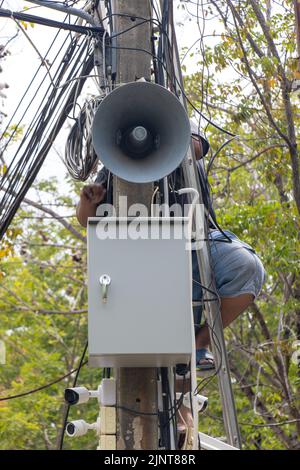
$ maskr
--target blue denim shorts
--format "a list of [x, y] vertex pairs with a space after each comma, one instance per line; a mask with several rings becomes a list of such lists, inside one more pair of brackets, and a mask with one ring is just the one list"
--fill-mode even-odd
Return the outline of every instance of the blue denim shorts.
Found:
[[[217, 291], [220, 297], [235, 297], [245, 293], [253, 294], [254, 298], [258, 297], [265, 279], [265, 271], [261, 261], [252, 247], [239, 239], [236, 235], [228, 230], [224, 230], [224, 232], [232, 242], [230, 243], [219, 230], [211, 230], [209, 233], [212, 264], [215, 278]], [[198, 266], [196, 252], [193, 250], [192, 255], [193, 281], [193, 301], [196, 305], [193, 307], [194, 315], [194, 320], [196, 325], [201, 322], [202, 310], [202, 306], [196, 304], [201, 303], [202, 295], [201, 281]]]

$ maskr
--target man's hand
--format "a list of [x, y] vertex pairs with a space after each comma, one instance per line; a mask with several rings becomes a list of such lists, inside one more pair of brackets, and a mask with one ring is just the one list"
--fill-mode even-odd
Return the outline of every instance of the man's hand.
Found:
[[106, 194], [106, 190], [102, 184], [93, 183], [83, 187], [80, 193], [80, 199], [79, 203], [77, 207], [76, 214], [79, 222], [82, 226], [86, 227], [88, 218], [96, 215], [97, 206], [102, 202]]
[[94, 184], [90, 184], [83, 187], [80, 193], [80, 198], [81, 202], [86, 203], [90, 203], [91, 205], [95, 205], [95, 206], [101, 203], [104, 198], [106, 191], [106, 190], [102, 184], [92, 183]]

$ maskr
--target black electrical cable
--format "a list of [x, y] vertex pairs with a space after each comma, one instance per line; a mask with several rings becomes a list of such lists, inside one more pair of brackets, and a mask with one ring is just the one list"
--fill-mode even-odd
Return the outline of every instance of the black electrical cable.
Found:
[[169, 419], [169, 423], [170, 422], [175, 418], [176, 418], [176, 414], [179, 410], [183, 403], [184, 393], [185, 385], [186, 381], [186, 377], [184, 374], [182, 382], [182, 391], [180, 396], [178, 400], [176, 398], [176, 404], [174, 407], [172, 406], [169, 411], [170, 412], [172, 413]]
[[[42, 67], [44, 62], [46, 61], [48, 55], [59, 35], [61, 31], [60, 29], [55, 36], [44, 56], [34, 75], [26, 89], [23, 95], [11, 117], [4, 130], [2, 135], [6, 135], [8, 131], [10, 126], [13, 121], [17, 111], [25, 98], [30, 88]], [[15, 134], [21, 123], [21, 122], [30, 106], [32, 101], [28, 105], [18, 123], [14, 127], [13, 131], [12, 131], [8, 140], [6, 142], [3, 151], [5, 150], [13, 138]], [[36, 95], [39, 91], [39, 90], [43, 83], [42, 81], [36, 90]], [[48, 69], [49, 72], [52, 66], [53, 68], [54, 62], [53, 60]], [[64, 47], [63, 43], [60, 50]]]
[[124, 406], [118, 405], [116, 405], [115, 408], [120, 409], [124, 411], [126, 411], [133, 414], [143, 416], [158, 416], [158, 412], [143, 412], [129, 408]]
[[[129, 413], [139, 416], [157, 416], [159, 419], [159, 411], [155, 412], [144, 412], [124, 406], [120, 405], [116, 405], [115, 407], [116, 409], [120, 409]], [[176, 416], [176, 413], [182, 404], [184, 394], [182, 393], [180, 397], [176, 402], [176, 406], [165, 410], [166, 412], [171, 413], [172, 413], [171, 418], [170, 416], [167, 422], [166, 422], [162, 425], [163, 427], [169, 425], [169, 423], [174, 417], [174, 412]], [[183, 383], [183, 392], [184, 390], [185, 378], [184, 376]]]
[[[124, 406], [120, 405], [116, 405], [115, 407], [116, 409], [120, 409], [125, 411], [136, 415], [147, 416], [159, 416], [159, 412], [143, 412]], [[183, 394], [184, 396], [183, 392], [181, 396], [177, 401], [176, 399], [176, 407], [171, 407], [168, 411], [173, 413], [169, 420], [170, 422], [174, 417], [174, 413], [176, 413], [182, 404], [183, 400]], [[186, 379], [184, 378], [183, 382]], [[167, 422], [166, 425], [168, 424]]]
[[215, 159], [222, 149], [238, 137], [236, 136], [233, 137], [224, 142], [212, 156], [209, 161], [206, 172], [207, 172], [207, 176], [208, 175], [210, 171], [212, 166]]
[[[210, 202], [210, 195], [208, 189], [208, 185], [207, 176], [200, 172], [199, 178], [200, 176], [201, 191], [204, 197], [204, 203], [208, 209], [209, 213], [217, 226], [217, 223], [215, 215]], [[222, 364], [222, 351], [220, 343], [214, 331], [216, 319], [215, 319], [212, 326], [211, 331], [211, 336], [216, 348], [219, 352], [220, 358], [220, 363], [216, 371], [215, 375], [218, 374]], [[204, 114], [198, 110], [194, 107], [193, 103], [190, 102], [177, 78], [172, 69], [171, 74], [179, 86], [182, 93], [194, 109], [202, 116]], [[232, 240], [221, 230], [228, 242], [232, 243]], [[217, 292], [211, 291], [216, 296], [216, 300], [220, 301]], [[237, 137], [233, 134], [229, 133], [225, 131], [234, 138]], [[229, 142], [227, 141], [219, 150], [219, 151]], [[204, 116], [203, 116], [207, 121], [211, 121]], [[209, 288], [202, 286], [205, 290]], [[168, 69], [166, 71], [169, 77]], [[161, 60], [160, 56], [157, 60]], [[217, 338], [218, 344], [216, 341]], [[220, 126], [216, 126], [217, 128]]]
[[[171, 409], [176, 407], [176, 386], [174, 389], [174, 406], [172, 401], [173, 400], [173, 396], [172, 398], [171, 393], [169, 379], [168, 374], [167, 377], [167, 390], [168, 400], [171, 407]], [[173, 430], [173, 434], [175, 445], [177, 441], [177, 419], [176, 412], [172, 420]], [[170, 431], [169, 429], [169, 433], [170, 435]], [[170, 444], [169, 449], [171, 446]]]
[[[172, 368], [173, 372], [173, 387], [175, 392], [174, 397], [174, 408], [176, 408], [177, 401], [176, 400], [176, 392], [177, 388], [176, 379], [176, 367], [174, 367]], [[177, 448], [178, 440], [178, 436], [177, 415], [176, 413], [174, 418], [175, 426], [174, 431], [175, 438], [176, 450]]]
[[[201, 111], [203, 111], [204, 103], [205, 105], [203, 97], [205, 97], [205, 101], [208, 94], [209, 80], [209, 67], [206, 59], [205, 50], [203, 42], [203, 38], [205, 30], [206, 24], [206, 23], [203, 19], [202, 24], [202, 29], [200, 25], [199, 10], [199, 1], [197, 4], [197, 25], [199, 33], [199, 46], [202, 56], [202, 61], [201, 80], [200, 79], [201, 87], [201, 98], [202, 96], [201, 105]], [[208, 78], [206, 81], [206, 87], [205, 84], [205, 70], [206, 68]], [[210, 108], [206, 108], [208, 113], [211, 119], [211, 115]], [[200, 127], [200, 123], [201, 117], [199, 121], [199, 125]], [[202, 8], [202, 13], [203, 11], [203, 6]]]
[[[201, 191], [204, 198], [204, 203], [206, 207], [207, 207], [212, 218], [215, 222], [217, 224], [216, 218], [210, 202], [210, 195], [207, 189], [207, 185], [208, 183], [207, 178], [203, 173], [199, 171], [199, 175], [201, 187]], [[219, 301], [219, 299], [218, 294], [204, 286], [199, 283], [201, 287], [202, 287], [207, 290], [211, 293], [216, 296], [214, 299], [203, 299], [203, 302], [212, 301]], [[230, 244], [233, 241], [221, 230], [223, 234]], [[163, 22], [167, 22], [167, 16], [169, 15], [163, 15]], [[163, 63], [162, 58], [158, 56], [158, 60], [162, 63]], [[171, 179], [171, 185], [173, 182], [173, 189], [175, 195], [176, 193], [174, 190], [174, 183]], [[164, 8], [166, 8], [166, 2], [164, 2]], [[172, 70], [172, 74], [174, 75], [174, 70]], [[153, 7], [153, 3], [152, 1], [152, 5]], [[162, 25], [162, 29], [163, 31], [163, 27]], [[168, 34], [167, 32], [167, 36], [168, 38]], [[170, 45], [168, 42], [168, 46]]]
[[153, 71], [155, 79], [155, 83], [158, 83], [159, 78], [158, 75], [158, 68], [156, 59], [155, 54], [155, 43], [157, 39], [153, 30], [153, 28], [152, 27], [151, 36], [151, 48], [153, 60]]
[[[197, 387], [195, 391], [195, 394], [199, 392], [200, 386], [201, 384], [207, 380], [210, 382], [219, 372], [222, 366], [222, 349], [221, 344], [218, 337], [215, 332], [215, 323], [217, 319], [217, 317], [213, 319], [213, 323], [211, 327], [206, 321], [206, 326], [210, 329], [211, 333], [211, 338], [215, 346], [219, 353], [220, 358], [220, 362], [214, 374], [208, 379], [204, 379]], [[217, 299], [220, 303], [220, 299], [218, 293], [209, 289], [217, 298], [216, 301]], [[199, 283], [202, 288], [207, 289], [207, 287], [203, 286]], [[194, 282], [198, 283], [199, 282], [193, 279]], [[218, 311], [218, 314], [220, 314], [220, 311]]]
[[113, 39], [130, 31], [146, 23], [148, 23], [152, 21], [151, 19], [145, 19], [138, 23], [137, 23], [132, 26], [121, 31], [117, 33], [112, 34], [110, 37], [110, 39]]
[[[19, 398], [30, 395], [45, 389], [54, 385], [58, 383], [71, 375], [75, 372], [78, 371], [78, 368], [75, 368], [68, 373], [51, 382], [47, 384], [31, 390], [14, 395], [4, 397], [0, 397], [0, 402], [2, 401], [6, 401]], [[83, 366], [88, 363], [87, 362], [86, 360], [82, 365]]]
[[[204, 204], [208, 210], [215, 227], [223, 234], [225, 240], [218, 240], [227, 243], [232, 243], [232, 241], [222, 229], [217, 222], [215, 213], [212, 206], [210, 193], [209, 190], [209, 185], [207, 177], [208, 172], [204, 173], [205, 172], [204, 165], [202, 166], [198, 166], [199, 181]], [[213, 158], [217, 157], [216, 156], [223, 147], [233, 139], [229, 139], [214, 155]], [[174, 68], [171, 72], [171, 75], [175, 78]], [[179, 84], [181, 90], [184, 95], [184, 91], [181, 85]], [[168, 47], [171, 48], [170, 39], [168, 42]], [[161, 60], [160, 56], [157, 60]], [[172, 65], [172, 60], [170, 62]], [[166, 69], [167, 73], [169, 71]], [[232, 137], [235, 138], [236, 136]], [[199, 123], [200, 125], [200, 120]]]
[[[165, 70], [169, 78], [173, 75], [172, 79], [176, 82], [180, 89], [182, 94], [184, 95], [186, 99], [196, 112], [202, 117], [210, 124], [217, 128], [219, 130], [233, 137], [236, 135], [231, 133], [230, 133], [213, 122], [208, 118], [199, 110], [197, 109], [189, 99], [185, 93], [185, 92], [174, 73], [174, 69], [173, 68], [171, 76], [169, 71], [168, 73], [167, 67], [163, 60], [164, 59], [158, 55], [157, 60], [161, 63]], [[169, 37], [168, 30], [166, 33], [165, 29], [164, 25], [165, 25], [166, 18], [163, 17], [161, 31], [162, 34], [166, 36], [168, 43], [168, 49], [171, 50], [171, 43]], [[171, 65], [172, 63], [172, 58], [171, 56], [170, 63]], [[176, 90], [176, 87], [174, 87], [174, 90]]]
[[[0, 204], [2, 211], [2, 217], [0, 234], [3, 235], [14, 215], [27, 191], [32, 183], [51, 146], [53, 140], [59, 131], [68, 114], [81, 90], [86, 79], [93, 67], [93, 56], [90, 50], [88, 60], [83, 64], [77, 59], [72, 68], [70, 67], [71, 62], [62, 63], [57, 73], [56, 84], [59, 85], [67, 69], [71, 68], [67, 82], [74, 76], [83, 76], [72, 88], [66, 99], [66, 90], [71, 86], [69, 82], [66, 87], [51, 89], [50, 96], [44, 95], [47, 99], [45, 106], [29, 127], [30, 134], [27, 132], [19, 146], [14, 158], [8, 167], [6, 172], [3, 176], [0, 185], [6, 192]], [[53, 112], [57, 110], [62, 99], [64, 101], [63, 110], [58, 112], [60, 113], [46, 140], [42, 138], [53, 119]], [[82, 55], [84, 51], [88, 51], [87, 47], [89, 43], [82, 43], [81, 49], [76, 47], [76, 42], [71, 44], [72, 54], [75, 58], [78, 52]], [[29, 134], [30, 139], [24, 153], [15, 165], [14, 163], [18, 154], [25, 142], [25, 138]], [[26, 165], [28, 169], [26, 175], [25, 171]], [[42, 145], [42, 149], [38, 152], [38, 150]]]
[[[136, 27], [140, 25], [140, 23], [134, 26], [135, 27]], [[134, 412], [134, 410], [131, 410], [127, 409], [129, 411]], [[143, 413], [137, 412], [139, 413], [137, 414], [145, 414]], [[127, 408], [121, 407], [124, 409], [125, 409]], [[148, 51], [143, 51], [146, 52], [148, 53]], [[154, 413], [151, 413], [152, 416]], [[134, 49], [132, 50], [136, 50], [138, 49]], [[149, 413], [146, 414], [149, 415]], [[131, 29], [134, 27], [130, 28]]]
[[92, 122], [97, 108], [105, 95], [104, 94], [101, 98], [86, 101], [75, 121], [68, 135], [65, 147], [65, 164], [71, 176], [76, 180], [85, 181], [95, 167], [98, 161], [98, 158], [92, 144], [92, 137], [91, 133], [92, 127]]
[[[158, 62], [158, 68], [160, 71], [158, 74], [158, 83], [164, 85], [164, 78], [162, 70], [166, 71], [168, 77], [170, 77], [165, 61], [166, 57], [164, 48], [161, 41], [159, 45], [159, 50], [157, 55], [155, 55], [155, 50], [152, 46], [152, 53], [151, 53], [153, 60]], [[179, 86], [183, 94], [187, 100], [196, 112], [202, 116], [204, 114], [196, 108], [190, 101], [186, 95], [180, 84], [175, 76], [174, 78]], [[215, 126], [218, 130], [222, 131], [235, 138], [235, 135], [223, 129], [204, 116], [203, 116], [206, 121], [211, 124]], [[120, 49], [124, 49], [144, 52], [148, 54], [150, 52], [139, 48], [131, 48], [119, 47], [107, 46], [113, 48]], [[216, 343], [215, 339], [214, 324], [212, 329], [211, 327], [213, 340], [221, 356], [222, 352], [220, 345]], [[169, 35], [164, 30], [165, 17], [163, 13], [162, 32], [167, 35]], [[223, 232], [222, 232], [231, 244], [232, 240]], [[204, 286], [201, 286], [205, 289], [209, 291], [214, 294], [216, 293], [214, 292]], [[221, 366], [221, 360], [220, 365], [216, 371], [216, 375], [219, 371]], [[167, 1], [163, 3], [167, 6]], [[218, 300], [218, 296], [213, 300]], [[212, 300], [211, 298], [206, 300]], [[160, 38], [162, 38], [162, 34]], [[176, 416], [176, 410], [175, 413]]]
[[201, 288], [214, 295], [215, 295], [215, 298], [213, 299], [207, 299], [210, 300], [219, 301], [219, 295], [214, 291], [205, 286], [198, 281], [194, 279], [192, 281], [199, 285], [200, 285]]
[[[9, 121], [7, 124], [3, 134], [7, 133], [12, 122], [17, 112], [34, 81], [47, 58], [57, 39], [59, 34], [61, 33], [61, 28], [55, 36], [52, 42], [43, 58], [42, 62], [37, 69], [31, 81], [27, 87], [23, 95]], [[35, 98], [33, 97], [27, 106], [25, 110], [11, 133], [9, 138], [6, 142], [3, 151], [5, 151], [7, 147], [13, 138], [27, 112], [31, 107]], [[75, 39], [74, 41], [71, 36], [71, 41], [68, 50], [64, 53], [63, 62], [68, 63], [74, 54], [74, 50], [78, 41]], [[58, 57], [62, 50], [65, 46], [65, 41], [63, 41], [62, 44], [56, 54], [54, 60], [51, 60], [50, 66], [48, 66], [48, 72], [52, 69]], [[44, 76], [39, 85], [40, 86], [35, 87], [35, 95], [36, 97], [41, 87], [44, 83]], [[29, 126], [24, 137], [31, 132], [31, 127], [34, 119]], [[59, 69], [57, 69], [53, 77], [53, 81], [58, 75]], [[50, 86], [42, 99], [42, 102], [47, 96], [47, 94], [51, 88]], [[68, 17], [67, 14], [64, 20], [65, 22]], [[36, 120], [38, 120], [40, 116], [36, 116]], [[68, 36], [70, 36], [70, 32]]]
[[206, 323], [207, 326], [210, 330], [212, 334], [211, 336], [214, 343], [219, 353], [220, 357], [220, 361], [217, 368], [215, 370], [213, 374], [209, 377], [202, 379], [195, 389], [194, 391], [194, 395], [198, 394], [200, 391], [218, 375], [222, 367], [222, 351], [221, 344], [216, 334], [214, 329], [215, 327], [215, 320], [212, 327], [211, 327]]
[[[65, 431], [68, 419], [70, 407], [72, 405], [68, 404], [63, 424], [59, 446], [59, 450], [63, 450], [63, 446]], [[86, 342], [77, 370], [76, 376], [75, 376], [72, 387], [76, 387], [79, 374], [81, 369], [84, 364], [84, 359], [88, 346], [88, 342]]]
[[[16, 114], [17, 110], [18, 110], [34, 81], [47, 58], [57, 39], [59, 34], [61, 33], [62, 29], [60, 28], [56, 34], [53, 40], [45, 54], [41, 63], [38, 67], [31, 81], [27, 87], [21, 99], [18, 104], [18, 105], [7, 124], [3, 134], [6, 134]], [[14, 125], [14, 129], [5, 145], [3, 152], [14, 136], [16, 131], [19, 127], [19, 126], [27, 111], [31, 105], [33, 100], [31, 100], [28, 105], [23, 114], [19, 120], [18, 124]], [[65, 41], [62, 41], [62, 45], [56, 54], [56, 57], [51, 62], [49, 67], [48, 65], [48, 72], [52, 69], [57, 58], [60, 53], [65, 45]], [[65, 62], [69, 61], [69, 56], [70, 52], [65, 52], [63, 61]], [[43, 84], [45, 80], [42, 80], [39, 86], [35, 88], [35, 96]], [[67, 14], [63, 21], [65, 22], [69, 16]], [[72, 43], [72, 36], [71, 41]]]
[[[4, 183], [6, 179], [9, 179], [10, 186], [12, 183], [11, 178], [9, 174], [12, 167], [15, 159], [18, 153], [22, 146], [25, 141], [26, 136], [29, 134], [32, 129], [32, 123], [33, 123], [35, 118], [34, 118], [31, 124], [30, 124], [26, 133], [22, 140], [16, 153], [14, 158], [10, 164], [5, 174], [2, 179], [1, 184], [2, 188]], [[21, 172], [23, 169], [20, 165], [18, 168], [19, 174], [23, 174]], [[38, 115], [37, 116], [38, 121], [39, 119], [42, 114]], [[20, 179], [20, 176], [19, 178], [17, 174], [16, 177], [16, 178]], [[16, 187], [14, 187], [10, 189], [16, 189]], [[2, 208], [3, 206], [3, 200], [2, 202]], [[47, 96], [47, 91], [46, 94], [45, 96]]]
[[[116, 16], [118, 17], [122, 17], [131, 19], [132, 21], [137, 19], [142, 20], [143, 20], [146, 22], [154, 22], [154, 21], [159, 25], [161, 24], [159, 20], [157, 19], [150, 18], [146, 18], [142, 16], [134, 15], [136, 14], [117, 13], [110, 13], [112, 14], [108, 14], [105, 18], [104, 16], [103, 21], [107, 19], [111, 19]], [[113, 34], [112, 36], [114, 37]]]
[[103, 35], [105, 30], [103, 28], [94, 26], [81, 26], [74, 24], [70, 24], [64, 23], [33, 15], [16, 12], [9, 10], [0, 8], [0, 17], [4, 17], [32, 23], [46, 26], [51, 27], [63, 29], [86, 35], [101, 36]]
[[105, 5], [108, 12], [108, 13], [107, 17], [103, 18], [103, 22], [105, 19], [109, 19], [110, 32], [112, 35], [113, 30], [113, 26], [112, 17], [113, 16], [111, 2], [110, 0], [105, 0]]
[[[208, 118], [198, 109], [194, 105], [187, 96], [184, 91], [181, 85], [174, 74], [173, 80], [175, 80], [185, 98], [195, 111], [204, 119], [210, 124], [222, 132], [227, 134], [232, 137], [236, 137], [236, 135], [224, 129], [220, 126], [215, 123]], [[140, 51], [151, 55], [153, 59], [158, 61], [158, 69], [161, 64], [170, 79], [170, 75], [162, 58], [157, 55], [153, 55], [153, 52], [148, 51], [144, 49], [138, 48], [134, 48], [108, 45], [107, 48], [129, 50], [136, 51]], [[169, 42], [168, 33], [163, 29], [166, 21], [163, 15], [163, 21], [161, 24], [161, 37], [166, 36]], [[131, 17], [133, 15], [120, 14], [116, 13], [107, 16], [106, 18], [110, 16], [120, 16]], [[163, 74], [159, 71], [159, 84], [163, 84], [164, 82]], [[132, 17], [137, 18], [144, 19], [145, 22], [153, 22], [153, 19], [146, 19], [136, 16]], [[140, 23], [130, 28], [131, 29], [138, 26], [144, 23]], [[162, 57], [164, 53], [161, 51]], [[172, 64], [172, 61], [169, 62]]]
[[[182, 94], [194, 110], [207, 121], [207, 122], [220, 131], [232, 137], [236, 137], [236, 134], [234, 134], [224, 129], [220, 126], [215, 123], [208, 118], [197, 108], [193, 104], [185, 93], [180, 83], [176, 77], [174, 77], [175, 81], [180, 89], [180, 90]], [[152, 52], [149, 51], [145, 49], [140, 48], [117, 46], [107, 45], [107, 48], [115, 49], [120, 50], [130, 50], [136, 52], [141, 52], [152, 56]], [[163, 66], [166, 70], [166, 66], [163, 63], [156, 55], [155, 57], [158, 62], [163, 64]], [[169, 73], [166, 71], [166, 72], [169, 77], [170, 77]]]
[[[74, 54], [77, 45], [77, 41], [71, 40], [70, 46], [69, 46], [67, 51], [64, 55], [64, 60], [62, 61], [69, 64], [70, 59]], [[22, 142], [26, 136], [32, 132], [34, 124], [40, 120], [42, 115], [41, 113], [35, 116], [29, 125], [26, 133], [23, 137]], [[56, 80], [58, 84], [60, 80], [58, 75], [65, 72], [63, 71], [61, 72], [58, 67], [52, 80]], [[17, 129], [21, 121], [24, 117], [27, 111], [33, 102], [33, 98], [29, 103], [19, 122], [16, 127]], [[19, 107], [24, 98], [24, 96], [28, 91], [34, 80], [32, 80], [26, 90], [18, 106]], [[42, 103], [47, 97], [47, 95], [51, 89], [51, 86], [50, 86], [42, 99]], [[13, 132], [12, 135], [6, 144], [4, 149], [4, 151], [12, 138], [13, 138], [14, 134]], [[52, 67], [59, 53], [60, 53], [62, 49], [61, 47], [56, 56], [55, 60], [51, 64], [50, 68]], [[36, 94], [43, 83], [44, 77], [39, 86], [36, 90]], [[8, 124], [6, 130], [7, 131], [9, 126], [13, 119], [11, 119]], [[16, 108], [12, 118], [13, 118], [18, 108]], [[45, 59], [51, 47], [51, 45], [46, 54]], [[36, 75], [39, 70], [40, 66], [36, 73]], [[52, 45], [55, 44], [53, 40]], [[63, 70], [67, 69], [65, 66]], [[57, 38], [57, 34], [56, 36], [55, 40]]]
[[169, 424], [169, 413], [168, 409], [169, 405], [169, 398], [168, 375], [168, 368], [163, 367], [160, 369], [161, 373], [162, 395], [162, 401], [163, 407], [161, 425], [161, 435], [162, 443], [167, 449], [171, 449], [170, 426], [166, 425]]
[[166, 29], [166, 0], [164, 0], [163, 5], [162, 17], [159, 41], [158, 46], [157, 55], [156, 57], [158, 61], [158, 82], [161, 86], [165, 86], [165, 81], [164, 70], [163, 65], [165, 65], [164, 50], [164, 42], [165, 38], [164, 34], [166, 34], [165, 27]]
[[[45, 134], [47, 126], [50, 127], [50, 123], [54, 121], [54, 112], [57, 107], [58, 101], [53, 99], [57, 93], [59, 98], [63, 98], [65, 88], [63, 87], [60, 94], [56, 90], [52, 90], [48, 98], [46, 108], [42, 109], [41, 113], [36, 116], [36, 120], [29, 126], [25, 135], [13, 160], [9, 165], [7, 170], [0, 184], [5, 190], [4, 198], [1, 203], [2, 215], [2, 223], [0, 227], [0, 235], [3, 235], [18, 207], [23, 197], [30, 185], [29, 180], [26, 174], [26, 166], [29, 172], [32, 174], [37, 166], [33, 162], [33, 157], [31, 157], [32, 164], [30, 163], [27, 155], [34, 155], [34, 148], [41, 145], [41, 132]], [[18, 153], [24, 145], [27, 136], [31, 136], [29, 143], [26, 148], [25, 152], [16, 165], [14, 163]], [[65, 83], [72, 80], [76, 74], [73, 69]], [[21, 185], [21, 175], [26, 180], [26, 184]], [[61, 80], [61, 76], [56, 81], [56, 86], [59, 87]], [[39, 129], [34, 129], [34, 125], [39, 125]], [[75, 93], [75, 100], [78, 95], [78, 93]], [[53, 105], [49, 105], [52, 99]], [[139, 23], [133, 26], [138, 27]], [[18, 194], [17, 198], [14, 194]], [[8, 207], [8, 211], [4, 209]], [[80, 75], [84, 75], [82, 72]], [[22, 190], [24, 187], [24, 193]]]

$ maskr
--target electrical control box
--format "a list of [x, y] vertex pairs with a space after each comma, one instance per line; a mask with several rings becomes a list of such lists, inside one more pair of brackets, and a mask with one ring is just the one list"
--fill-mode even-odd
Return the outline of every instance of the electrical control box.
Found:
[[192, 342], [194, 333], [192, 307], [191, 253], [188, 247], [188, 218], [137, 218], [92, 217], [88, 219], [88, 322], [89, 362], [90, 366], [111, 367], [171, 367], [178, 363], [189, 363], [192, 351]]

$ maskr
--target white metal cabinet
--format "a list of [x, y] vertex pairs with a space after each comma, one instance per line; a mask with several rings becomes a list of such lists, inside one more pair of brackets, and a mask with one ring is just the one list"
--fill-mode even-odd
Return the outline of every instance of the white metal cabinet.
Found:
[[[121, 218], [104, 218], [94, 217], [88, 219], [88, 294], [89, 362], [91, 366], [112, 367], [148, 367], [171, 366], [176, 364], [189, 362], [192, 350], [193, 319], [192, 312], [191, 258], [186, 246], [187, 240], [183, 237], [176, 239], [181, 230], [188, 225], [188, 218], [172, 218], [168, 219], [150, 218], [139, 219], [141, 232], [145, 233], [151, 226], [152, 234], [163, 228], [165, 236], [170, 226], [170, 237], [164, 240], [161, 235], [158, 239], [119, 239], [125, 237], [128, 228], [132, 227], [133, 219]], [[111, 226], [116, 223], [118, 233], [116, 238], [99, 239], [99, 221]], [[110, 278], [110, 283], [107, 287], [107, 300], [103, 299], [103, 291], [99, 280], [104, 274]]]

